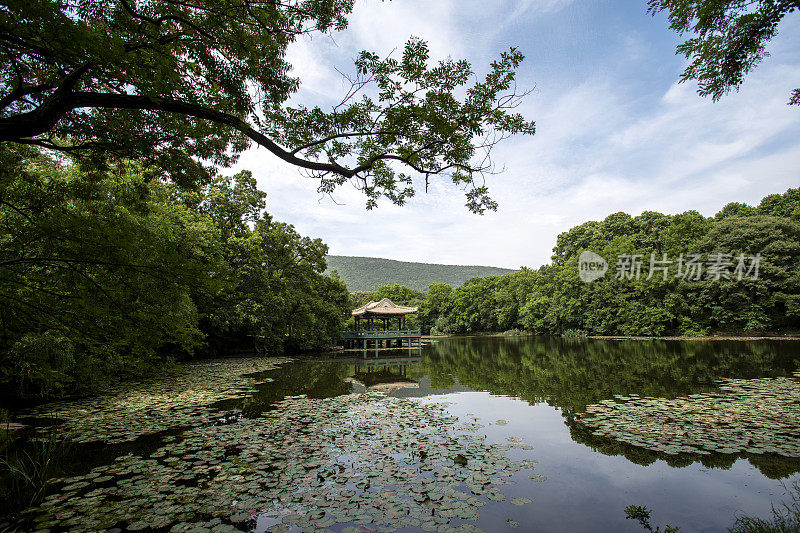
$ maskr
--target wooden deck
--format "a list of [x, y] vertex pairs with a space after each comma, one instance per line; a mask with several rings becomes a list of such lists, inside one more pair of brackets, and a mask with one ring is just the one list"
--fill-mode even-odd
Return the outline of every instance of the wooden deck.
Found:
[[404, 347], [421, 346], [421, 330], [369, 330], [347, 331], [343, 332], [341, 338], [344, 347], [349, 349], [356, 348], [366, 349], [371, 347], [374, 348], [397, 348]]

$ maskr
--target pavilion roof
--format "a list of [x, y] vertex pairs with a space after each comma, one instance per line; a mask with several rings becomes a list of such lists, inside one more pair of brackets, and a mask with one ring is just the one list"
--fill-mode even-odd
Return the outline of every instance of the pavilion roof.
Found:
[[351, 315], [361, 317], [371, 315], [391, 315], [395, 316], [408, 314], [417, 312], [419, 307], [409, 307], [397, 305], [387, 298], [385, 298], [377, 302], [371, 301], [365, 305], [351, 312]]

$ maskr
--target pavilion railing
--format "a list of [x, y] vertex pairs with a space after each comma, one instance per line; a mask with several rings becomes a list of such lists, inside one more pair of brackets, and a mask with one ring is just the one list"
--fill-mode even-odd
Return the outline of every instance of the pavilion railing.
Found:
[[418, 329], [414, 330], [371, 330], [345, 331], [341, 334], [343, 339], [354, 339], [389, 338], [415, 338], [421, 336], [421, 330]]

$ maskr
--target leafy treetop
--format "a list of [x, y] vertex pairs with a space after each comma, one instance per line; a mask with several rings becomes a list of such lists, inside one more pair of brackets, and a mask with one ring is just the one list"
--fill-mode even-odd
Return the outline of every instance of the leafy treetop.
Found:
[[[699, 86], [698, 93], [702, 96], [711, 96], [715, 102], [732, 90], [738, 90], [746, 75], [768, 54], [765, 46], [778, 32], [778, 25], [787, 14], [800, 9], [800, 0], [649, 0], [649, 12], [655, 14], [667, 10], [670, 28], [681, 34], [690, 32], [693, 36], [677, 47], [677, 53], [685, 55], [691, 62], [682, 75], [681, 81], [696, 80]], [[789, 105], [800, 105], [800, 87], [793, 91]]]
[[534, 124], [513, 111], [522, 96], [514, 85], [515, 71], [524, 57], [513, 47], [492, 64], [483, 80], [477, 80], [468, 62], [449, 59], [432, 64], [426, 43], [412, 37], [399, 57], [380, 58], [371, 52], [361, 52], [343, 100], [330, 109], [286, 104], [301, 85], [286, 59], [287, 48], [299, 35], [345, 29], [353, 0], [5, 0], [0, 3], [0, 141], [37, 145], [70, 153], [85, 165], [104, 168], [111, 159], [138, 159], [184, 187], [205, 182], [218, 166], [228, 166], [253, 142], [319, 180], [319, 191], [326, 193], [351, 180], [366, 196], [369, 209], [383, 196], [400, 205], [415, 192], [412, 176], [424, 178], [426, 188], [431, 176], [444, 175], [466, 190], [467, 207], [477, 213], [496, 208], [482, 179], [495, 171], [490, 152], [497, 142], [512, 134], [534, 134]]

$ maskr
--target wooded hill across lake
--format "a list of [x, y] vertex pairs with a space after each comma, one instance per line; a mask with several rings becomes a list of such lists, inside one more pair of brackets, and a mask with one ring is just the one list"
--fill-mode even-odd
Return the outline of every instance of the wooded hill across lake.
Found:
[[510, 269], [488, 266], [477, 266], [436, 264], [402, 261], [373, 257], [327, 255], [326, 259], [328, 267], [326, 274], [336, 271], [351, 292], [364, 291], [372, 291], [384, 285], [400, 284], [418, 291], [425, 291], [430, 283], [443, 283], [456, 287], [473, 278], [496, 276], [514, 271]]

